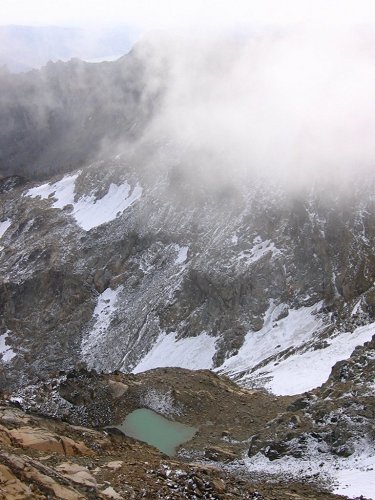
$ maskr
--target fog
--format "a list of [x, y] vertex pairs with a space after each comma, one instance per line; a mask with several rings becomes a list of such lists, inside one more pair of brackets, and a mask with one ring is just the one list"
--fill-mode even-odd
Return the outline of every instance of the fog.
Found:
[[365, 28], [335, 29], [309, 28], [305, 27], [263, 30], [254, 35], [234, 38], [203, 37], [193, 39], [155, 34], [136, 49], [148, 67], [153, 69], [150, 74], [150, 87], [162, 78], [165, 85], [165, 93], [157, 114], [147, 128], [139, 144], [154, 143], [163, 145], [162, 161], [171, 163], [179, 161], [195, 176], [199, 174], [207, 180], [243, 178], [243, 176], [259, 176], [296, 186], [318, 181], [330, 182], [347, 181], [372, 172], [375, 161], [375, 44], [375, 32]]
[[[317, 183], [349, 185], [358, 178], [366, 179], [374, 171], [375, 155], [375, 29], [369, 26], [314, 26], [310, 23], [236, 30], [183, 32], [154, 31], [144, 36], [127, 55], [118, 62], [98, 64], [72, 63], [51, 65], [40, 71], [13, 77], [5, 74], [1, 82], [2, 129], [0, 148], [3, 171], [8, 173], [17, 168], [27, 173], [33, 167], [40, 173], [67, 169], [97, 158], [110, 158], [119, 153], [141, 167], [148, 168], [152, 177], [176, 167], [194, 182], [210, 185], [236, 183], [261, 178], [266, 182], [282, 183], [292, 189]], [[20, 126], [24, 137], [20, 140]]]

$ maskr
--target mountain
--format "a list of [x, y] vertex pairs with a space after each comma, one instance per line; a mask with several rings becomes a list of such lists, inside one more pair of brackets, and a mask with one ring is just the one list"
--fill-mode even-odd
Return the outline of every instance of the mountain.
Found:
[[[130, 385], [136, 380], [146, 380], [145, 390], [166, 386], [177, 402], [194, 376], [189, 370], [212, 370], [209, 381], [195, 381], [184, 402], [195, 425], [203, 425], [204, 418], [218, 425], [219, 417], [207, 412], [216, 401], [226, 401], [226, 425], [233, 425], [234, 439], [229, 443], [228, 470], [255, 471], [294, 481], [323, 481], [325, 487], [345, 494], [345, 485], [352, 471], [361, 479], [353, 494], [371, 496], [372, 480], [369, 473], [374, 461], [374, 398], [373, 393], [375, 314], [375, 261], [373, 251], [375, 234], [374, 177], [356, 179], [350, 186], [311, 183], [297, 189], [258, 174], [207, 181], [207, 169], [195, 169], [187, 152], [168, 141], [143, 139], [158, 109], [162, 107], [166, 83], [165, 65], [158, 66], [159, 76], [150, 87], [148, 69], [138, 48], [116, 62], [95, 65], [78, 61], [56, 63], [26, 75], [3, 75], [1, 79], [1, 197], [0, 238], [1, 391], [8, 404], [18, 402], [24, 409], [67, 420], [73, 425], [116, 425], [121, 418], [100, 400], [102, 380], [124, 374], [121, 384]], [[257, 404], [271, 408], [254, 427], [237, 409], [230, 412], [229, 394], [237, 408], [243, 395], [245, 412], [253, 412]], [[136, 408], [156, 408], [136, 390], [129, 398]], [[205, 460], [205, 453], [198, 446], [187, 458]], [[215, 433], [215, 445], [225, 440], [221, 429]]]
[[66, 61], [72, 58], [78, 58], [89, 60], [112, 58], [121, 56], [130, 50], [134, 37], [133, 30], [126, 27], [111, 29], [91, 30], [67, 27], [43, 26], [38, 27], [10, 25], [11, 26], [0, 26], [0, 66], [6, 65], [11, 72], [23, 72], [42, 67], [50, 61], [56, 61], [61, 60]]
[[[99, 375], [82, 371], [71, 373], [65, 382], [54, 380], [39, 388], [37, 399], [46, 398], [45, 403], [62, 402], [70, 421], [41, 417], [22, 410], [9, 402], [0, 406], [0, 492], [6, 498], [55, 498], [78, 499], [91, 498], [134, 499], [142, 497], [181, 499], [206, 498], [217, 500], [228, 498], [252, 500], [267, 500], [271, 498], [290, 499], [291, 484], [280, 477], [277, 482], [244, 474], [238, 461], [236, 473], [228, 469], [229, 462], [247, 445], [239, 441], [231, 444], [228, 435], [228, 424], [233, 437], [240, 438], [242, 431], [232, 420], [244, 421], [254, 430], [262, 427], [264, 419], [272, 417], [286, 404], [272, 405], [272, 396], [265, 394], [252, 394], [240, 389], [234, 384], [208, 371], [191, 371], [179, 369], [162, 369], [134, 376], [121, 374]], [[93, 423], [108, 421], [115, 413], [120, 419], [142, 400], [170, 418], [174, 411], [178, 410], [178, 419], [191, 424], [199, 422], [200, 430], [189, 443], [184, 443], [184, 457], [169, 457], [154, 447], [121, 434], [116, 427], [108, 427], [104, 430], [93, 428]], [[338, 500], [345, 499], [309, 482], [303, 483], [293, 482], [293, 498], [302, 499]], [[222, 411], [219, 419], [209, 394], [216, 398]], [[197, 397], [200, 402], [200, 417], [196, 410]], [[225, 469], [220, 465], [223, 458], [226, 464]], [[202, 414], [207, 421], [202, 425]], [[247, 406], [255, 407], [250, 413]], [[186, 459], [191, 454], [193, 461]], [[214, 425], [209, 418], [218, 422]], [[175, 392], [168, 390], [171, 385]]]
[[1, 175], [19, 174], [31, 178], [39, 177], [66, 170], [99, 157], [106, 149], [107, 143], [112, 144], [121, 140], [130, 144], [140, 133], [157, 103], [158, 87], [153, 91], [142, 92], [148, 74], [141, 59], [135, 53], [111, 63], [86, 63], [79, 60], [72, 60], [67, 63], [49, 63], [39, 71], [34, 71], [26, 74], [10, 75], [4, 72], [0, 78], [0, 119], [2, 130], [0, 141], [0, 171]]

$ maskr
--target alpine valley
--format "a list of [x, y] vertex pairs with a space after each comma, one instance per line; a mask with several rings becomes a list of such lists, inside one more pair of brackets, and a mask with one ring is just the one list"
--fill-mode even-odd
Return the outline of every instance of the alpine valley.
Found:
[[[350, 184], [310, 182], [291, 190], [289, 181], [241, 172], [207, 181], [206, 155], [199, 155], [202, 167], [194, 165], [188, 146], [147, 134], [167, 91], [164, 62], [149, 69], [145, 55], [150, 48], [141, 44], [117, 61], [93, 64], [76, 60], [53, 63], [25, 74], [0, 74], [0, 387], [0, 498], [37, 498], [294, 499], [375, 498], [375, 178], [360, 176]], [[124, 435], [116, 428], [133, 410], [147, 408], [170, 419], [199, 429], [171, 458], [147, 444]]]

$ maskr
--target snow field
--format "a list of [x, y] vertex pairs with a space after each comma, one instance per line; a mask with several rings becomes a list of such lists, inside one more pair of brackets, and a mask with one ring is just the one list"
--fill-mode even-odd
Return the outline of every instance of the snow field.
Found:
[[159, 367], [173, 367], [188, 368], [193, 370], [211, 368], [212, 366], [212, 359], [216, 351], [215, 345], [216, 339], [203, 332], [198, 337], [189, 337], [176, 340], [176, 333], [173, 332], [168, 334], [162, 331], [152, 348], [133, 370], [133, 373], [138, 373]]
[[66, 176], [61, 180], [53, 184], [44, 184], [31, 189], [27, 191], [26, 195], [33, 198], [40, 197], [43, 199], [53, 198], [53, 207], [61, 209], [68, 205], [72, 205], [73, 209], [72, 213], [78, 225], [86, 231], [105, 223], [112, 221], [122, 213], [141, 197], [143, 191], [141, 186], [137, 184], [131, 193], [131, 186], [126, 182], [120, 185], [111, 184], [106, 195], [96, 201], [95, 195], [83, 196], [75, 203], [75, 184], [78, 174]]

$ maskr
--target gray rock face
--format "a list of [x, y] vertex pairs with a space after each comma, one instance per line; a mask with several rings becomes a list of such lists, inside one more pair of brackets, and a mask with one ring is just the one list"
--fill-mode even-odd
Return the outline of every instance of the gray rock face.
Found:
[[[240, 350], [248, 331], [257, 332], [263, 327], [266, 313], [272, 302], [277, 307], [273, 323], [274, 328], [288, 316], [290, 310], [317, 304], [322, 327], [308, 342], [310, 348], [321, 349], [335, 332], [371, 322], [374, 314], [374, 295], [375, 262], [371, 250], [374, 237], [374, 208], [370, 197], [353, 196], [344, 209], [340, 201], [311, 195], [295, 197], [269, 186], [266, 191], [261, 184], [238, 187], [225, 194], [218, 188], [197, 194], [191, 186], [185, 184], [185, 197], [173, 196], [173, 179], [167, 169], [151, 180], [147, 171], [125, 167], [121, 158], [83, 168], [72, 185], [75, 192], [71, 202], [66, 198], [55, 208], [61, 184], [44, 186], [48, 195], [35, 197], [29, 186], [14, 188], [2, 195], [3, 220], [12, 221], [2, 237], [0, 300], [2, 333], [8, 332], [8, 341], [16, 355], [7, 365], [5, 385], [11, 385], [46, 376], [48, 372], [70, 368], [82, 360], [97, 370], [132, 370], [153, 346], [160, 335], [174, 332], [175, 339], [199, 338], [203, 331], [214, 339], [215, 353], [209, 367], [217, 367]], [[116, 198], [111, 198], [113, 186], [123, 186], [126, 181], [130, 187], [130, 194], [136, 185], [142, 186], [142, 195], [123, 210], [114, 208], [104, 223], [102, 215]], [[262, 359], [284, 359], [296, 351], [289, 348], [284, 352], [266, 352]], [[91, 229], [85, 230], [78, 224], [86, 224], [90, 218]], [[351, 316], [354, 305], [360, 300], [358, 311]], [[245, 372], [255, 370], [250, 362]]]
[[55, 63], [50, 62], [40, 70], [35, 70], [22, 74], [11, 74], [0, 70], [0, 175], [22, 175], [31, 179], [48, 177], [48, 175], [69, 171], [72, 167], [100, 158], [107, 145], [119, 142], [127, 144], [130, 149], [133, 140], [139, 137], [157, 104], [161, 88], [154, 78], [152, 90], [148, 85], [147, 67], [135, 48], [130, 54], [110, 63], [91, 64], [74, 58], [64, 64], [61, 60]]

